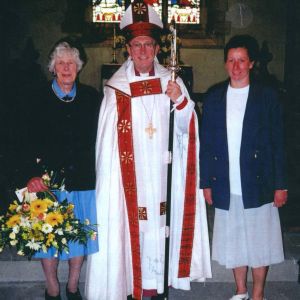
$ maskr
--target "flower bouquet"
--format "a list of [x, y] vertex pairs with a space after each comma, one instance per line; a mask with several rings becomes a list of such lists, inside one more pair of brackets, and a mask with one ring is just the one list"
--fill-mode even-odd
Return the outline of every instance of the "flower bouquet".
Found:
[[[18, 255], [27, 256], [29, 260], [36, 252], [40, 251], [47, 252], [50, 247], [54, 247], [57, 250], [55, 256], [64, 251], [68, 254], [68, 242], [72, 241], [76, 241], [82, 244], [86, 244], [89, 238], [96, 239], [96, 233], [95, 226], [90, 224], [88, 219], [83, 223], [74, 217], [73, 209], [74, 205], [65, 200], [58, 202], [53, 189], [63, 189], [63, 183], [59, 186], [53, 183], [52, 177], [53, 171], [50, 175], [47, 173], [40, 178], [36, 177], [29, 181], [28, 187], [16, 192], [18, 197], [10, 205], [6, 214], [0, 217], [0, 253], [5, 246], [15, 247]], [[32, 192], [32, 190], [39, 190], [39, 192]]]

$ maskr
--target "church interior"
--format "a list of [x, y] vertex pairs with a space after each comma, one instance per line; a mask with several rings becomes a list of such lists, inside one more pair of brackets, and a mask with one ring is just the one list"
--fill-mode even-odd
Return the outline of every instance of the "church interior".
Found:
[[[295, 234], [299, 241], [300, 227], [300, 83], [300, 62], [299, 58], [300, 48], [300, 2], [295, 0], [168, 0], [148, 0], [160, 14], [165, 27], [161, 40], [161, 50], [158, 55], [159, 62], [169, 65], [170, 47], [168, 37], [170, 22], [175, 20], [178, 38], [177, 43], [178, 51], [177, 58], [180, 68], [179, 74], [187, 85], [192, 99], [196, 102], [200, 112], [204, 94], [213, 85], [226, 79], [226, 73], [224, 68], [223, 47], [232, 36], [239, 34], [250, 34], [256, 38], [260, 47], [260, 56], [255, 69], [255, 75], [260, 80], [272, 86], [278, 90], [284, 113], [288, 182], [288, 203], [280, 209], [281, 224], [283, 233]], [[33, 0], [27, 1], [0, 1], [0, 33], [1, 37], [0, 60], [0, 215], [4, 213], [12, 199], [12, 193], [24, 179], [21, 175], [19, 166], [26, 155], [28, 142], [25, 138], [26, 118], [24, 112], [30, 110], [30, 91], [51, 79], [47, 67], [49, 51], [56, 42], [66, 37], [79, 42], [82, 46], [86, 61], [85, 65], [79, 76], [80, 81], [97, 89], [101, 94], [105, 83], [127, 58], [124, 41], [119, 28], [120, 19], [125, 8], [130, 4], [130, 0]], [[47, 127], [47, 119], [44, 124], [36, 124]]]
[[[162, 43], [158, 59], [167, 65], [170, 48], [167, 37], [169, 24], [171, 17], [177, 22], [178, 50], [178, 60], [181, 67], [180, 75], [188, 85], [192, 97], [200, 106], [204, 94], [212, 85], [225, 79], [226, 75], [223, 64], [223, 46], [230, 37], [236, 34], [251, 34], [258, 40], [261, 52], [256, 72], [260, 79], [276, 87], [279, 91], [284, 109], [287, 151], [289, 190], [289, 201], [287, 206], [281, 209], [282, 225], [287, 230], [299, 230], [300, 224], [300, 187], [300, 135], [297, 129], [300, 125], [300, 102], [298, 88], [300, 83], [298, 55], [300, 45], [298, 32], [300, 4], [296, 1], [288, 1], [228, 0], [224, 1], [214, 0], [198, 0], [193, 4], [195, 8], [193, 13], [186, 8], [190, 6], [189, 0], [180, 1], [150, 1], [159, 11], [164, 21], [166, 33], [161, 37]], [[14, 139], [13, 148], [8, 153], [20, 156], [26, 152], [26, 142], [22, 140], [22, 123], [27, 121], [22, 119], [23, 112], [30, 104], [25, 99], [26, 92], [48, 79], [47, 62], [49, 52], [54, 43], [65, 37], [70, 37], [79, 41], [83, 46], [88, 61], [80, 74], [80, 82], [94, 86], [100, 93], [105, 82], [126, 59], [124, 40], [118, 26], [120, 15], [130, 1], [49, 0], [41, 1], [34, 0], [24, 1], [17, 0], [1, 2], [1, 93], [1, 108], [3, 115], [1, 129], [1, 138], [2, 142], [0, 156], [3, 164], [9, 161], [13, 165], [16, 161], [15, 157], [4, 157], [3, 142], [13, 134], [12, 128], [17, 126], [19, 134]], [[13, 176], [1, 173], [1, 191], [5, 190], [7, 186], [13, 186]], [[15, 164], [13, 168], [19, 168]]]

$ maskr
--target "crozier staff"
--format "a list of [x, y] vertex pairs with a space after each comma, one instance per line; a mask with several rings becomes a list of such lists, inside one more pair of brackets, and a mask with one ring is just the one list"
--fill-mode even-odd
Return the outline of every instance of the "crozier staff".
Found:
[[169, 117], [170, 98], [174, 106], [174, 129], [172, 197], [172, 213], [171, 217], [169, 283], [172, 287], [189, 290], [191, 280], [199, 281], [211, 276], [209, 248], [205, 204], [198, 185], [199, 174], [198, 153], [199, 147], [197, 117], [194, 111], [194, 103], [190, 98], [181, 78], [172, 83], [170, 72], [158, 63], [155, 57], [159, 50], [158, 42], [162, 27], [162, 23], [153, 8], [142, 1], [134, 1], [127, 9], [120, 25], [127, 42], [128, 59], [106, 84], [99, 118], [96, 160], [97, 177], [96, 184], [98, 223], [101, 229], [100, 238], [101, 251], [89, 257], [87, 266], [86, 295], [89, 300], [124, 300], [129, 294], [135, 299], [154, 296], [164, 291], [165, 215], [167, 184]]

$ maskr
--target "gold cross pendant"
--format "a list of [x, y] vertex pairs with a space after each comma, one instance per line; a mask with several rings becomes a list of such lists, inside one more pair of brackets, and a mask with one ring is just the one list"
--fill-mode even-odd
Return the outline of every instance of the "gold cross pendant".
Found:
[[153, 127], [152, 122], [150, 122], [148, 127], [146, 128], [145, 129], [146, 133], [148, 134], [150, 139], [152, 139], [153, 135], [156, 131], [156, 128]]

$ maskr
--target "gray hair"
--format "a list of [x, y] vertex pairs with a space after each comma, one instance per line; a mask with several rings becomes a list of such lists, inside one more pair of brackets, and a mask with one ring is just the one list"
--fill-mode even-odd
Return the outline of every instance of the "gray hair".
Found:
[[72, 56], [77, 66], [77, 70], [78, 72], [81, 70], [84, 63], [81, 59], [80, 56], [79, 50], [77, 48], [73, 47], [71, 47], [69, 43], [65, 42], [61, 42], [56, 46], [50, 55], [50, 61], [49, 59], [48, 69], [51, 73], [55, 73], [54, 67], [55, 65], [56, 60], [64, 54], [66, 53]]

